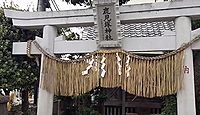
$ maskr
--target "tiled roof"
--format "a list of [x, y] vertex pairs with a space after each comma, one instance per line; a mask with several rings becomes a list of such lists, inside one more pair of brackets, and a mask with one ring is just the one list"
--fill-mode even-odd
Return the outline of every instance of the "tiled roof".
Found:
[[[127, 24], [121, 25], [121, 35], [122, 39], [124, 37], [150, 37], [163, 36], [165, 31], [175, 31], [175, 26], [173, 21], [162, 21], [158, 22], [153, 22], [139, 23]], [[96, 34], [94, 32], [94, 27], [84, 27], [84, 29], [82, 33], [82, 39], [94, 39], [96, 38]]]

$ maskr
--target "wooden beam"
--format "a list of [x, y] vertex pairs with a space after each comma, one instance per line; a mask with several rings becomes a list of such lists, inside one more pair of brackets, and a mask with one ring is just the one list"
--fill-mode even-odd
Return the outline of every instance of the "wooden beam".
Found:
[[25, 20], [17, 19], [13, 19], [13, 25], [15, 26], [19, 26], [23, 28], [30, 29], [28, 28], [32, 29], [36, 29], [41, 28], [45, 25], [53, 25], [59, 27], [81, 27], [88, 26], [92, 26], [94, 25], [93, 21], [94, 22], [93, 16], [87, 16], [83, 17], [74, 17], [58, 18], [42, 19]]
[[122, 49], [126, 50], [127, 51], [157, 51], [170, 50], [174, 50], [176, 49], [175, 36], [163, 36], [161, 37], [140, 37], [130, 38], [126, 38], [122, 39]]
[[6, 17], [12, 18], [14, 27], [15, 26], [19, 26], [25, 28], [41, 28], [45, 25], [55, 25], [59, 27], [75, 27], [80, 26], [78, 27], [85, 26], [90, 26], [94, 25], [93, 9], [72, 10], [62, 11], [56, 12], [58, 11], [50, 12], [52, 11], [44, 12], [28, 12], [18, 11], [6, 9], [4, 11]]
[[145, 102], [147, 103], [139, 102], [126, 102], [126, 105], [124, 106], [129, 107], [138, 107], [151, 108], [161, 108], [161, 104], [154, 102]]
[[[177, 48], [176, 44], [176, 40], [175, 35], [168, 35], [170, 36], [154, 37], [143, 37], [127, 38], [123, 38], [122, 41], [122, 49], [126, 50], [127, 51], [132, 51], [136, 52], [143, 51], [157, 51], [174, 50]], [[54, 48], [54, 54], [74, 53], [85, 53], [92, 52], [98, 50], [97, 43], [96, 45], [96, 40], [80, 40], [68, 41], [62, 40], [65, 38], [61, 37], [57, 37], [55, 41]], [[26, 53], [27, 42], [14, 42], [13, 45], [13, 49], [12, 53], [15, 55], [25, 55]], [[192, 38], [194, 38], [200, 34], [200, 27], [199, 29], [193, 30], [191, 33]], [[200, 50], [200, 40], [198, 41], [192, 45], [192, 49], [195, 50]], [[31, 53], [34, 54], [41, 54], [38, 50], [33, 44], [32, 46]], [[39, 44], [40, 42], [42, 45], [42, 38], [35, 37]]]
[[[160, 104], [157, 102], [146, 101], [145, 103], [137, 101], [136, 102], [132, 101], [134, 102], [125, 102], [125, 107], [136, 107], [151, 108], [161, 108], [161, 104]], [[121, 106], [122, 104], [123, 103], [119, 100], [109, 100], [111, 101], [107, 101], [103, 104], [106, 106]]]
[[97, 50], [97, 47], [96, 40], [76, 40], [72, 41], [55, 41], [54, 52], [55, 54], [72, 53], [83, 53], [92, 52]]
[[[177, 17], [182, 16], [186, 16], [191, 17], [194, 19], [200, 19], [200, 1], [192, 1], [190, 2], [166, 2], [156, 3], [137, 5], [129, 5], [121, 6], [119, 9], [120, 14], [119, 17], [121, 23], [129, 23], [149, 21], [166, 20], [172, 20]], [[94, 25], [94, 22], [93, 9], [71, 10], [67, 11], [53, 12], [26, 12], [10, 10], [6, 9], [7, 10], [4, 10], [6, 18], [7, 17], [9, 17], [13, 19], [13, 25], [22, 27], [27, 28], [33, 27], [36, 28], [41, 28], [45, 25], [55, 25], [61, 27], [69, 27], [86, 26], [90, 26]]]
[[122, 95], [122, 101], [121, 99], [122, 103], [121, 105], [122, 107], [122, 114], [124, 115], [126, 112], [126, 91], [122, 90], [121, 89], [122, 93], [121, 91]]
[[[175, 48], [175, 36], [167, 36], [165, 37], [153, 37], [135, 38], [124, 38], [122, 41], [122, 49], [126, 50], [127, 51], [155, 51], [170, 50], [174, 50]], [[96, 45], [96, 40], [76, 40], [72, 41], [60, 40], [55, 40], [54, 47], [54, 54], [74, 53], [85, 53], [92, 52], [98, 50], [97, 43]], [[16, 55], [22, 55], [26, 54], [27, 43], [25, 42], [14, 42], [13, 45], [13, 54]], [[41, 54], [33, 44], [32, 46], [31, 53], [34, 54]], [[38, 43], [42, 44], [42, 39], [38, 40], [38, 39], [35, 40], [39, 42]]]
[[6, 17], [9, 17], [15, 19], [29, 20], [32, 19], [40, 19], [57, 18], [61, 18], [76, 17], [93, 16], [93, 9], [76, 9], [72, 10], [58, 11], [60, 12], [56, 11], [44, 11], [46, 12], [42, 11], [34, 12], [20, 11], [5, 9], [4, 10]]
[[[15, 42], [13, 43], [12, 54], [17, 55], [26, 55], [27, 54], [26, 51], [27, 46], [27, 42]], [[31, 50], [31, 54], [41, 54], [37, 48], [32, 44]]]
[[200, 12], [198, 11], [196, 11], [200, 9], [200, 1], [189, 1], [191, 2], [185, 1], [177, 1], [173, 2], [163, 2], [153, 3], [143, 4], [131, 5], [127, 5], [120, 7], [120, 19], [122, 22], [123, 23], [128, 23], [143, 22], [160, 21], [169, 20], [173, 20], [177, 17], [182, 16], [186, 16], [190, 17], [194, 19], [199, 19], [200, 17]]
[[[94, 40], [88, 40], [84, 41], [82, 40], [79, 40], [75, 41], [55, 41], [54, 48], [54, 54], [58, 54], [73, 53], [86, 53], [96, 51], [97, 49], [96, 41]], [[26, 55], [26, 53], [27, 43], [25, 42], [14, 42], [13, 45], [13, 49], [12, 54], [17, 55]], [[41, 52], [36, 48], [34, 44], [32, 44], [31, 53], [32, 54], [41, 54]], [[42, 44], [41, 41], [40, 44]]]

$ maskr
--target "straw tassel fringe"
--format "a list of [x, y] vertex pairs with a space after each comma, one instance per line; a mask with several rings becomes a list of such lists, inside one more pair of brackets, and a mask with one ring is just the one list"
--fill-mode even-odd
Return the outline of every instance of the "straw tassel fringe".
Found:
[[[87, 92], [101, 85], [101, 87], [120, 87], [130, 93], [134, 94], [138, 96], [149, 97], [149, 98], [167, 95], [173, 94], [180, 90], [182, 86], [183, 76], [184, 51], [179, 52], [174, 55], [170, 55], [163, 58], [139, 58], [133, 54], [127, 54], [126, 52], [119, 50], [115, 50], [111, 51], [103, 50], [105, 51], [100, 51], [95, 54], [92, 54], [93, 56], [84, 60], [77, 61], [71, 62], [62, 62], [58, 60], [52, 59], [44, 55], [43, 64], [44, 64], [42, 74], [43, 75], [42, 80], [42, 88], [57, 95], [62, 95], [66, 96], [79, 95]], [[90, 66], [96, 62], [96, 66], [100, 66], [102, 64], [97, 64], [103, 61], [97, 59], [107, 58], [102, 62], [105, 63], [104, 69], [106, 72], [103, 77], [100, 77], [100, 72], [102, 68], [100, 67]], [[89, 65], [88, 74], [83, 76], [82, 73]], [[88, 60], [92, 59], [93, 63], [88, 64]], [[101, 84], [98, 83], [101, 82]]]

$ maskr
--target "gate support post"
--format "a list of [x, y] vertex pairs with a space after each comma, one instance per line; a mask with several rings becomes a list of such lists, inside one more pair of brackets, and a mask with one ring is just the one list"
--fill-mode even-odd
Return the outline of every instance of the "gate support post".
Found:
[[123, 89], [122, 91], [122, 115], [126, 115], [126, 109], [125, 111], [126, 107], [125, 109], [126, 97], [126, 93]]
[[[40, 79], [39, 88], [38, 102], [37, 115], [52, 115], [53, 111], [53, 98], [54, 94], [50, 94], [52, 93], [46, 91], [41, 88], [42, 82], [46, 82], [44, 81], [42, 81], [42, 77], [44, 77], [42, 73], [43, 69], [42, 70], [43, 64], [43, 60], [44, 56], [42, 53], [41, 60]], [[53, 55], [54, 47], [54, 40], [57, 36], [57, 28], [53, 26], [44, 26], [43, 31], [43, 41], [41, 45], [49, 54]]]
[[[194, 77], [193, 60], [193, 55], [191, 47], [189, 47], [185, 52], [185, 67], [189, 68], [189, 71], [184, 73], [183, 85], [182, 90], [177, 93], [177, 109], [178, 115], [196, 115], [195, 97], [194, 81]], [[179, 17], [175, 20], [176, 38], [177, 48], [181, 46], [184, 43], [186, 43], [190, 41], [191, 39], [191, 19], [188, 17]]]

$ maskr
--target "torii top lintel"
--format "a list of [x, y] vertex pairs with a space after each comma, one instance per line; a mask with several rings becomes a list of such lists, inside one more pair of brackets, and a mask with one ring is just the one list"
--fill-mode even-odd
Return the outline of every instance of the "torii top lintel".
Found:
[[[191, 1], [187, 0], [183, 1], [167, 2], [154, 3], [135, 5], [131, 5], [119, 6], [119, 17], [120, 23], [125, 23], [142, 22], [149, 21], [168, 20], [172, 20], [177, 17], [183, 16], [187, 16], [192, 18], [193, 19], [200, 19], [200, 1], [196, 0]], [[56, 12], [29, 12], [17, 11], [5, 9], [4, 11], [6, 17], [9, 17], [13, 19], [13, 25], [16, 26], [27, 28], [41, 28], [45, 25], [54, 25], [60, 27], [67, 27], [88, 26], [93, 26], [95, 21], [94, 18], [95, 13], [94, 15], [93, 9], [71, 10]]]

